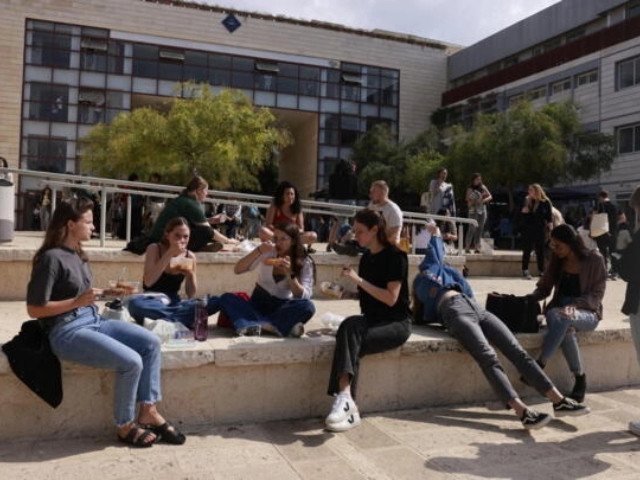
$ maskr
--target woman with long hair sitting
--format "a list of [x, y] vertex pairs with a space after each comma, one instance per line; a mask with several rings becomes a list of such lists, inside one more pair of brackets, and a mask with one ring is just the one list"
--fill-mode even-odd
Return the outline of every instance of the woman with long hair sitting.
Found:
[[[144, 318], [155, 319], [163, 319], [179, 322], [192, 329], [194, 323], [196, 303], [195, 298], [197, 290], [196, 258], [193, 252], [187, 249], [190, 236], [190, 230], [187, 220], [182, 217], [172, 218], [166, 225], [163, 236], [160, 242], [149, 244], [145, 253], [145, 260], [143, 276], [143, 289], [145, 293], [134, 295], [126, 300], [126, 305], [131, 315], [139, 325], [143, 323]], [[207, 304], [207, 311], [210, 316], [218, 311], [218, 296], [209, 296]], [[180, 295], [180, 290], [183, 284], [185, 293], [187, 298], [183, 300]]]
[[157, 336], [137, 325], [119, 320], [107, 319], [99, 315], [95, 300], [103, 291], [92, 287], [92, 274], [81, 242], [89, 241], [94, 230], [91, 200], [80, 199], [59, 203], [52, 217], [42, 245], [34, 256], [31, 277], [27, 291], [27, 313], [34, 318], [38, 318], [48, 332], [52, 351], [61, 359], [97, 368], [114, 370], [115, 378], [113, 412], [119, 440], [135, 447], [151, 447], [157, 439], [174, 444], [184, 444], [185, 436], [163, 418], [155, 405], [161, 400], [161, 384], [160, 379], [161, 357], [160, 343]]
[[360, 260], [357, 272], [349, 266], [344, 267], [340, 275], [358, 287], [361, 314], [348, 317], [341, 323], [336, 335], [336, 343], [329, 381], [328, 394], [336, 397], [331, 411], [325, 420], [326, 429], [333, 431], [345, 431], [360, 424], [360, 414], [354, 400], [356, 392], [361, 356], [387, 351], [400, 346], [406, 342], [411, 332], [411, 317], [407, 282], [408, 262], [406, 253], [391, 244], [387, 238], [384, 218], [376, 211], [365, 209], [356, 213], [353, 228], [356, 240], [360, 246], [366, 248]]
[[561, 224], [552, 230], [549, 244], [551, 255], [549, 263], [532, 296], [538, 300], [546, 299], [553, 290], [553, 295], [545, 314], [548, 329], [543, 342], [542, 351], [538, 361], [543, 368], [556, 351], [561, 345], [564, 356], [575, 379], [574, 389], [569, 396], [580, 403], [584, 400], [586, 389], [586, 377], [575, 332], [595, 330], [602, 318], [603, 310], [602, 302], [606, 288], [607, 272], [603, 257], [596, 249], [590, 250], [585, 247], [581, 237], [573, 227], [567, 224]]
[[269, 241], [264, 242], [237, 262], [234, 269], [235, 274], [242, 274], [257, 268], [258, 272], [255, 287], [248, 302], [233, 293], [224, 293], [219, 300], [220, 308], [233, 323], [237, 333], [243, 335], [252, 335], [256, 327], [279, 336], [301, 337], [304, 332], [304, 324], [315, 314], [315, 307], [310, 298], [313, 292], [314, 276], [314, 265], [312, 259], [306, 253], [302, 245], [298, 225], [288, 222], [277, 224], [273, 230], [273, 242]]

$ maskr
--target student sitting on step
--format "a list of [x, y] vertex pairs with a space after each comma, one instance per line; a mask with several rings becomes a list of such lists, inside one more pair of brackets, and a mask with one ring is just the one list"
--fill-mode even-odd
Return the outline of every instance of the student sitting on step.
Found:
[[415, 308], [421, 312], [415, 319], [420, 323], [440, 323], [449, 331], [474, 358], [492, 387], [506, 406], [513, 409], [526, 429], [541, 428], [551, 420], [550, 415], [532, 410], [522, 401], [507, 377], [493, 346], [499, 349], [514, 365], [530, 385], [553, 402], [553, 409], [555, 416], [579, 416], [589, 412], [588, 408], [561, 394], [535, 361], [522, 347], [511, 331], [494, 315], [483, 308], [475, 301], [471, 287], [463, 276], [454, 268], [444, 264], [445, 251], [439, 229], [434, 224], [426, 224], [432, 234], [428, 250], [419, 268], [420, 272], [413, 281]]

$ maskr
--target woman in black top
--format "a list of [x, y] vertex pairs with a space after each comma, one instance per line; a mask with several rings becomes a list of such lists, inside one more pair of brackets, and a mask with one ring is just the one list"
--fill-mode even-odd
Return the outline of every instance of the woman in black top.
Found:
[[[181, 323], [190, 328], [193, 326], [195, 315], [195, 298], [197, 290], [196, 261], [195, 255], [187, 247], [190, 237], [190, 229], [187, 219], [180, 217], [176, 217], [167, 222], [160, 242], [149, 245], [145, 253], [145, 261], [143, 279], [143, 288], [145, 293], [126, 298], [126, 304], [131, 315], [137, 323], [142, 324], [145, 318], [156, 319], [164, 319]], [[207, 306], [207, 310], [210, 316], [218, 311], [218, 297], [209, 296]], [[179, 292], [183, 282], [185, 286], [186, 300], [182, 300]], [[166, 295], [166, 297], [155, 295], [158, 293]], [[148, 293], [153, 291], [154, 295]]]
[[528, 193], [523, 207], [521, 211], [522, 215], [521, 227], [522, 239], [522, 267], [523, 277], [530, 279], [532, 278], [529, 272], [529, 262], [532, 249], [535, 249], [538, 271], [538, 275], [541, 276], [544, 270], [544, 265], [545, 243], [552, 226], [552, 207], [551, 202], [542, 188], [539, 184], [531, 184], [528, 188]]
[[336, 335], [336, 344], [329, 383], [328, 394], [336, 396], [332, 409], [325, 421], [326, 428], [333, 431], [344, 431], [356, 426], [361, 422], [358, 410], [353, 399], [356, 393], [360, 357], [389, 350], [405, 343], [411, 332], [411, 320], [407, 282], [408, 262], [406, 253], [391, 245], [386, 238], [384, 218], [373, 210], [363, 209], [355, 215], [353, 230], [359, 245], [367, 248], [360, 261], [358, 273], [348, 266], [343, 267], [342, 276], [358, 287], [360, 306], [362, 314], [349, 317], [342, 322]]

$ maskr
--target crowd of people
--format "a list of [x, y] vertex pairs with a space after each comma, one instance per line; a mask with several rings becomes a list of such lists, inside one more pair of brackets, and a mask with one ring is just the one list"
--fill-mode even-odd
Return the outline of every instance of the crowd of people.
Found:
[[[329, 247], [336, 252], [359, 257], [357, 268], [345, 264], [340, 276], [355, 289], [361, 313], [344, 319], [337, 330], [334, 355], [329, 375], [327, 393], [335, 399], [325, 422], [327, 430], [341, 432], [358, 426], [361, 417], [355, 401], [361, 357], [401, 346], [409, 338], [412, 323], [442, 325], [476, 361], [487, 380], [505, 406], [515, 412], [525, 429], [540, 428], [550, 421], [550, 416], [528, 407], [515, 391], [495, 351], [499, 349], [518, 370], [525, 381], [553, 403], [554, 416], [589, 414], [584, 401], [588, 384], [575, 333], [596, 329], [603, 314], [602, 304], [608, 275], [617, 271], [629, 283], [623, 311], [630, 315], [633, 336], [640, 363], [640, 277], [626, 263], [639, 264], [639, 234], [629, 235], [621, 251], [617, 236], [618, 217], [604, 191], [592, 217], [603, 212], [610, 224], [604, 239], [595, 238], [596, 249], [587, 248], [579, 231], [554, 217], [553, 206], [540, 185], [532, 184], [521, 210], [524, 226], [522, 264], [523, 276], [530, 278], [528, 267], [531, 250], [535, 250], [539, 279], [530, 297], [538, 301], [552, 296], [545, 310], [547, 328], [540, 357], [533, 359], [506, 325], [476, 302], [471, 285], [459, 271], [445, 263], [446, 246], [458, 240], [449, 220], [429, 221], [419, 231], [423, 260], [413, 281], [413, 302], [410, 297], [407, 251], [402, 246], [403, 217], [400, 207], [389, 198], [389, 186], [381, 179], [370, 184], [368, 206], [349, 218], [334, 219], [338, 226]], [[44, 242], [34, 257], [27, 297], [28, 314], [41, 320], [56, 356], [65, 360], [115, 371], [114, 417], [118, 439], [134, 447], [151, 447], [157, 440], [180, 445], [186, 437], [160, 415], [160, 340], [142, 326], [145, 319], [164, 319], [193, 328], [198, 303], [197, 257], [193, 252], [214, 251], [238, 240], [225, 236], [215, 227], [238, 220], [237, 211], [223, 207], [208, 217], [201, 206], [209, 191], [206, 180], [196, 175], [176, 198], [148, 211], [153, 220], [143, 268], [143, 293], [130, 298], [127, 305], [134, 324], [101, 317], [95, 304], [102, 290], [93, 287], [88, 258], [81, 245], [94, 234], [94, 204], [83, 196], [60, 202], [47, 220]], [[306, 229], [298, 191], [291, 182], [279, 183], [258, 233], [260, 242], [234, 264], [235, 275], [257, 270], [254, 290], [244, 298], [235, 292], [210, 292], [205, 305], [207, 315], [222, 313], [230, 319], [236, 335], [270, 334], [279, 337], [301, 338], [314, 312], [315, 265], [311, 254], [318, 235]], [[465, 196], [469, 216], [478, 222], [465, 241], [467, 251], [478, 251], [492, 195], [479, 173], [472, 174]], [[443, 168], [431, 183], [424, 207], [443, 218], [456, 213], [453, 189]], [[560, 346], [575, 380], [573, 391], [563, 395], [544, 372], [546, 364]], [[332, 193], [342, 204], [354, 206], [351, 180]], [[640, 186], [632, 195], [630, 205], [640, 214]], [[350, 177], [354, 172], [348, 163], [335, 172]], [[640, 424], [632, 424], [629, 429], [640, 435]], [[41, 199], [52, 199], [50, 189]]]

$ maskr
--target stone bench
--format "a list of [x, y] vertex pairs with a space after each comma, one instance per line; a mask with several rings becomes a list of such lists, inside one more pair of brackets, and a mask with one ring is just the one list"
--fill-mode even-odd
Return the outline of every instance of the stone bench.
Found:
[[[282, 339], [271, 337], [234, 337], [230, 330], [210, 327], [210, 339], [185, 348], [163, 347], [163, 392], [162, 413], [188, 431], [195, 426], [317, 417], [319, 423], [330, 408], [331, 399], [325, 394], [334, 346], [334, 337], [327, 335], [319, 319], [321, 314], [329, 310], [344, 314], [357, 313], [357, 304], [346, 301], [318, 301], [318, 313], [307, 326], [307, 335], [300, 339]], [[472, 358], [444, 331], [430, 327], [416, 326], [409, 340], [400, 348], [384, 353], [365, 357], [362, 361], [358, 403], [363, 413], [496, 400], [495, 395]], [[46, 436], [104, 435], [113, 434], [111, 416], [113, 375], [108, 372], [63, 362], [64, 401], [57, 409], [51, 409], [16, 378], [10, 370], [6, 357], [0, 351], [0, 440]], [[619, 324], [578, 335], [588, 375], [589, 392], [640, 383], [640, 374], [628, 326]], [[572, 382], [562, 355], [557, 354], [546, 370], [561, 389], [570, 389]], [[520, 334], [519, 338], [525, 348], [535, 353], [541, 346], [542, 334]], [[506, 371], [524, 397], [538, 394], [519, 382], [519, 374], [505, 361]]]

